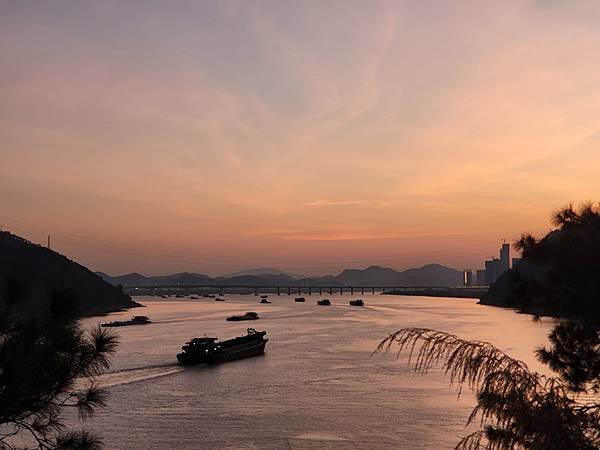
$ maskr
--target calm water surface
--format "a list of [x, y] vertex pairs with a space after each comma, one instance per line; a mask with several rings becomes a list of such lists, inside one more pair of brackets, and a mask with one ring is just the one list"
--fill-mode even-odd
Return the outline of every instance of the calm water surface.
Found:
[[[372, 295], [363, 296], [366, 307], [348, 307], [349, 296], [330, 296], [332, 307], [316, 306], [317, 296], [306, 296], [306, 303], [295, 303], [293, 297], [270, 295], [271, 304], [259, 304], [256, 296], [227, 295], [225, 303], [215, 303], [211, 298], [201, 300], [137, 298], [146, 308], [84, 320], [84, 327], [141, 313], [150, 316], [154, 323], [146, 326], [118, 328], [121, 342], [109, 373], [102, 376], [100, 382], [109, 392], [108, 402], [86, 426], [100, 432], [109, 449], [312, 449], [425, 449], [452, 448], [465, 432], [465, 422], [474, 403], [472, 395], [463, 395], [458, 401], [456, 391], [442, 374], [434, 372], [425, 377], [417, 376], [407, 367], [405, 358], [389, 354], [371, 354], [378, 342], [391, 332], [406, 326], [427, 327], [454, 333], [466, 338], [490, 341], [511, 355], [525, 361], [535, 370], [544, 370], [533, 358], [533, 348], [545, 344], [550, 324], [533, 324], [530, 317], [507, 310], [477, 305], [476, 300]], [[210, 367], [200, 366], [185, 368], [176, 365], [175, 355], [186, 340], [205, 335], [229, 338], [244, 334], [248, 325], [267, 331], [269, 339], [265, 356]], [[262, 319], [252, 322], [225, 322], [226, 315], [256, 310]]]

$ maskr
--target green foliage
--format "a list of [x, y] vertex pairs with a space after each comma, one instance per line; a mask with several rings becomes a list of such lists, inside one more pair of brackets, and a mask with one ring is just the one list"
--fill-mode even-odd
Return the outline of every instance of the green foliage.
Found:
[[94, 378], [109, 367], [109, 355], [115, 352], [117, 345], [117, 337], [98, 327], [87, 334], [81, 330], [76, 320], [77, 299], [66, 290], [57, 290], [52, 293], [50, 304], [43, 310], [25, 314], [15, 307], [27, 300], [27, 285], [11, 277], [6, 282], [3, 290], [0, 294], [0, 444], [10, 448], [33, 444], [34, 448], [53, 449], [97, 449], [102, 447], [101, 439], [87, 432], [67, 430], [60, 416], [61, 410], [66, 407], [76, 408], [80, 419], [85, 420], [92, 416], [95, 409], [104, 405], [104, 393], [94, 384]]

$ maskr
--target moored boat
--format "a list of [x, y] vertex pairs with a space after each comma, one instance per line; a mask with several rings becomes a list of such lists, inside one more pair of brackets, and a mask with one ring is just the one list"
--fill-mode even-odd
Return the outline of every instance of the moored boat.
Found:
[[150, 319], [146, 316], [134, 316], [131, 320], [125, 321], [115, 321], [101, 324], [102, 327], [119, 327], [123, 326], [142, 325], [150, 324], [151, 323]]
[[268, 300], [266, 299], [268, 298], [262, 298], [259, 303], [264, 304], [269, 304], [272, 303]]
[[260, 318], [256, 312], [247, 312], [243, 315], [231, 316], [226, 318], [227, 321], [235, 321], [252, 320], [256, 320]]
[[362, 299], [355, 299], [357, 300], [352, 300], [348, 303], [352, 306], [364, 306], [364, 303]]
[[293, 300], [296, 302], [305, 302], [305, 298], [303, 297], [298, 297]]
[[327, 306], [331, 305], [331, 303], [329, 299], [324, 299], [317, 301], [317, 303], [318, 305]]
[[219, 363], [256, 356], [264, 354], [265, 345], [269, 341], [265, 337], [266, 331], [257, 331], [252, 328], [248, 328], [246, 335], [220, 342], [215, 337], [203, 337], [193, 339], [185, 344], [182, 348], [182, 352], [177, 355], [177, 359], [181, 365], [191, 365], [205, 363]]

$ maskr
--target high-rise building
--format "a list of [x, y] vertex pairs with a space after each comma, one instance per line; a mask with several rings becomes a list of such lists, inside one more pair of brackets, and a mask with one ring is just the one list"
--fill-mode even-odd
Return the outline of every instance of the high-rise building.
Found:
[[[493, 283], [505, 272], [511, 269], [510, 244], [506, 243], [503, 243], [500, 250], [500, 258], [495, 258], [485, 261], [485, 270], [477, 270], [477, 275], [476, 279], [477, 285], [488, 285]], [[520, 259], [518, 258], [512, 258], [512, 267]]]
[[481, 286], [486, 285], [486, 271], [481, 269], [476, 271], [476, 284], [477, 286]]
[[463, 285], [466, 286], [472, 286], [473, 284], [473, 275], [472, 270], [468, 269], [464, 269], [466, 270], [463, 270]]
[[499, 266], [500, 271], [498, 275], [498, 276], [506, 271], [510, 269], [510, 244], [504, 243], [503, 243], [501, 248], [500, 251], [500, 268]]
[[494, 259], [485, 261], [486, 284], [491, 284], [496, 281], [500, 274], [500, 260], [497, 258], [492, 258]]

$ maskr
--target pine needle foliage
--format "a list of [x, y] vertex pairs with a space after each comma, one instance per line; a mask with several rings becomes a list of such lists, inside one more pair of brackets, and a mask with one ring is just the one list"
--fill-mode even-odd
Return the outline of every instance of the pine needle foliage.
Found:
[[[94, 382], [95, 378], [110, 366], [109, 356], [116, 351], [118, 341], [115, 335], [100, 328], [85, 332], [78, 325], [76, 316], [77, 300], [70, 292], [58, 289], [53, 292], [48, 306], [32, 313], [29, 308], [18, 308], [28, 300], [28, 284], [11, 277], [0, 290], [0, 448], [19, 448], [96, 450], [102, 448], [101, 438], [86, 431], [68, 430], [60, 414], [65, 407], [75, 409], [81, 421], [89, 419], [98, 407], [104, 406], [105, 393]], [[82, 379], [89, 381], [86, 388], [80, 388]]]

